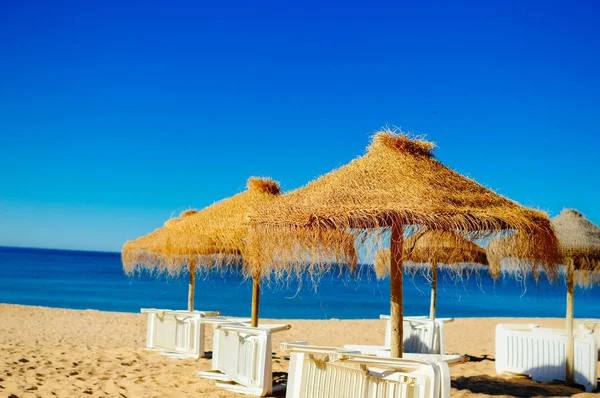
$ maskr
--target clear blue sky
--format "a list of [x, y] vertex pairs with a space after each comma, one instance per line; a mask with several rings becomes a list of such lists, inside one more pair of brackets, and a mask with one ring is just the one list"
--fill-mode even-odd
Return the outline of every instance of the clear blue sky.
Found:
[[564, 207], [576, 207], [595, 223], [600, 224], [599, 154], [600, 130], [600, 3], [592, 1], [460, 2], [329, 3], [319, 2], [223, 2], [23, 1], [2, 3], [0, 14], [0, 245], [119, 251], [125, 241], [149, 232], [185, 208], [200, 208], [242, 190], [249, 175], [273, 176], [289, 191], [363, 153], [371, 134], [385, 124], [394, 125], [437, 142], [436, 157], [452, 168], [525, 205], [547, 210], [553, 217]]

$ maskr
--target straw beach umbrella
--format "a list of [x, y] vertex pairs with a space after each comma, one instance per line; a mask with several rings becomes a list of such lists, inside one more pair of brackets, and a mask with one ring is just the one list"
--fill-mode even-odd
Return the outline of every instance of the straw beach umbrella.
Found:
[[[436, 316], [436, 306], [438, 271], [438, 264], [445, 264], [456, 268], [459, 264], [488, 265], [486, 251], [481, 247], [463, 237], [459, 234], [449, 231], [429, 230], [414, 235], [407, 239], [404, 244], [403, 261], [422, 264], [430, 264], [432, 272], [430, 311], [430, 319], [434, 320]], [[381, 279], [389, 274], [390, 264], [390, 249], [382, 249], [376, 252], [375, 261], [375, 269], [377, 277]]]
[[[568, 335], [566, 369], [566, 384], [573, 384], [574, 345], [573, 334], [574, 302], [574, 284], [585, 287], [600, 282], [600, 228], [592, 223], [576, 210], [566, 209], [557, 216], [551, 219], [551, 224], [558, 238], [561, 257], [561, 261], [566, 267], [567, 286], [566, 323]], [[514, 245], [516, 236], [511, 236], [491, 241], [488, 248], [488, 255], [491, 266], [496, 273], [500, 273], [500, 263], [501, 259], [507, 259], [508, 272], [512, 271], [511, 267], [521, 262], [531, 261], [529, 257], [515, 257], [508, 254]]]
[[[563, 256], [567, 274], [567, 306], [566, 310], [568, 339], [567, 345], [566, 382], [573, 383], [574, 371], [574, 346], [573, 329], [574, 307], [574, 294], [575, 272], [600, 271], [600, 228], [592, 223], [576, 210], [565, 209], [557, 216], [551, 219], [551, 223], [559, 240], [560, 249]], [[579, 277], [579, 283], [583, 284], [592, 283], [589, 279]]]
[[[276, 272], [298, 272], [306, 270], [306, 261], [319, 264], [325, 264], [324, 254], [339, 252], [339, 240], [322, 232], [332, 228], [350, 232], [361, 238], [358, 242], [367, 242], [390, 234], [391, 287], [392, 357], [402, 356], [402, 267], [403, 239], [405, 227], [417, 226], [424, 229], [464, 231], [474, 237], [482, 238], [504, 233], [521, 232], [523, 237], [516, 251], [527, 254], [535, 245], [542, 245], [546, 250], [532, 266], [546, 267], [553, 272], [558, 257], [557, 242], [547, 217], [544, 213], [523, 207], [466, 178], [442, 165], [432, 154], [433, 144], [423, 140], [410, 139], [407, 135], [387, 130], [375, 135], [365, 155], [323, 176], [303, 187], [280, 197], [269, 206], [258, 206], [251, 216], [251, 229], [249, 239], [249, 270], [260, 268], [262, 264], [271, 264]], [[305, 248], [312, 245], [320, 247], [318, 256], [306, 252]]]
[[[209, 206], [200, 211], [186, 211], [178, 218], [167, 221], [163, 227], [147, 235], [125, 244], [122, 251], [122, 260], [125, 271], [130, 274], [141, 269], [175, 274], [189, 267], [190, 277], [188, 303], [188, 310], [193, 310], [194, 298], [194, 274], [197, 269], [209, 269], [217, 266], [221, 267], [241, 263], [245, 245], [244, 241], [248, 233], [248, 210], [256, 204], [270, 202], [280, 194], [280, 185], [269, 178], [250, 177], [247, 184], [247, 190]], [[253, 327], [257, 324], [260, 287], [258, 279], [253, 281], [252, 316]]]

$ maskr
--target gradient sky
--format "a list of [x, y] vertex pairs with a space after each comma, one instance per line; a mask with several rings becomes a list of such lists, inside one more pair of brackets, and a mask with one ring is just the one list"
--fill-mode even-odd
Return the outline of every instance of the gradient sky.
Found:
[[436, 157], [449, 166], [521, 204], [546, 210], [554, 217], [564, 207], [576, 208], [600, 225], [599, 151], [600, 131], [600, 3], [592, 1], [462, 2], [351, 3], [229, 2], [18, 1], [2, 3], [0, 13], [0, 245], [118, 251], [126, 240], [148, 233], [172, 215], [190, 207], [198, 209], [242, 190], [249, 175], [273, 176], [289, 191], [363, 154], [371, 134], [388, 123], [437, 142]]

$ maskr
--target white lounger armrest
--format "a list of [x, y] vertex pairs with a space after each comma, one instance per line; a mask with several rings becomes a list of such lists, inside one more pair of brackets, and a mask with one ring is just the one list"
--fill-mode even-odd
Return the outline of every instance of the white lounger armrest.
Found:
[[333, 358], [333, 360], [343, 360], [348, 361], [359, 362], [367, 364], [373, 364], [393, 366], [415, 366], [415, 364], [419, 364], [435, 362], [424, 359], [416, 358], [418, 359], [400, 358], [384, 358], [367, 355], [355, 354], [351, 354], [346, 356], [340, 354], [339, 358]]
[[516, 324], [498, 324], [496, 327], [497, 331], [499, 328], [507, 330], [518, 330], [529, 331], [536, 328], [540, 328], [538, 324], [518, 324], [514, 323]]
[[227, 327], [227, 329], [235, 330], [239, 332], [245, 332], [252, 333], [258, 330], [268, 330], [271, 334], [280, 332], [288, 330], [292, 327], [288, 324], [260, 324], [256, 327], [251, 327], [250, 325], [246, 324], [227, 322], [220, 324], [216, 324], [215, 328], [222, 328]]
[[280, 345], [280, 349], [283, 351], [290, 351], [295, 348], [307, 346], [308, 346], [308, 341], [302, 340], [303, 341], [285, 342], [281, 342]]
[[[415, 322], [428, 322], [432, 320], [428, 317], [424, 316], [416, 316], [412, 317], [411, 316], [407, 317], [402, 318], [404, 321]], [[454, 321], [454, 318], [435, 318], [435, 322], [449, 323]]]
[[[219, 311], [202, 311], [194, 310], [193, 313], [198, 313], [202, 315], [204, 317], [220, 316], [221, 312]], [[190, 311], [180, 310], [183, 312], [188, 312]]]
[[280, 343], [280, 347], [282, 351], [288, 351], [305, 353], [312, 354], [326, 354], [355, 355], [359, 355], [362, 353], [360, 351], [343, 348], [327, 346], [318, 346], [308, 345], [308, 342], [304, 341], [299, 342], [284, 342]]
[[291, 325], [287, 324], [259, 324], [258, 327], [270, 330], [271, 333], [276, 333], [284, 331], [291, 329]]
[[179, 310], [164, 309], [148, 308], [141, 308], [140, 312], [145, 314], [152, 313], [162, 313], [169, 312], [174, 313], [178, 312], [186, 314], [198, 314], [203, 317], [209, 317], [218, 316], [222, 313], [218, 311], [201, 311], [193, 310], [195, 311]]
[[206, 317], [202, 319], [202, 323], [213, 324], [235, 323], [238, 324], [249, 324], [250, 322], [250, 318], [243, 318], [224, 316], [209, 316], [211, 317]]
[[[429, 316], [406, 316], [402, 318], [404, 319], [402, 320], [430, 320]], [[447, 317], [445, 318], [435, 318], [436, 321], [440, 321], [446, 323], [453, 322], [455, 318]], [[388, 315], [381, 314], [379, 318], [379, 319], [384, 320], [390, 320], [392, 316]]]
[[[205, 323], [211, 324], [216, 327], [218, 325], [225, 325], [225, 324], [242, 328], [250, 328], [250, 318], [241, 318], [222, 316], [214, 316], [212, 317], [207, 317], [202, 319], [202, 322]], [[276, 333], [290, 329], [292, 325], [286, 324], [259, 324], [258, 327], [264, 330], [268, 330], [272, 333]]]
[[[469, 358], [467, 356], [456, 354], [425, 354], [403, 353], [402, 359], [417, 360], [423, 360], [433, 362], [444, 362], [450, 365], [454, 365], [464, 363], [469, 361]], [[382, 358], [391, 358], [391, 349], [384, 349], [376, 352], [375, 356]]]
[[354, 350], [367, 355], [375, 355], [380, 351], [387, 349], [388, 347], [384, 346], [368, 345], [360, 345], [348, 344], [343, 346], [345, 347], [343, 348], [350, 350]]

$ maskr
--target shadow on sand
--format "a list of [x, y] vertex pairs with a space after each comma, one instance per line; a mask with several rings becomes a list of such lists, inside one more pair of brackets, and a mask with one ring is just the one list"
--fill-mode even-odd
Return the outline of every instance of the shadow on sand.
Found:
[[559, 382], [553, 383], [539, 383], [532, 380], [525, 376], [501, 376], [493, 377], [486, 375], [479, 375], [475, 376], [464, 376], [452, 379], [451, 383], [452, 387], [461, 390], [468, 390], [474, 393], [478, 393], [490, 395], [498, 395], [520, 397], [537, 397], [568, 396], [584, 392], [583, 389], [575, 387], [568, 387]]
[[[276, 386], [287, 386], [288, 373], [286, 372], [273, 372], [273, 385]], [[285, 397], [286, 393], [286, 388], [285, 388], [277, 390], [276, 388], [275, 390], [271, 396], [276, 397]]]

